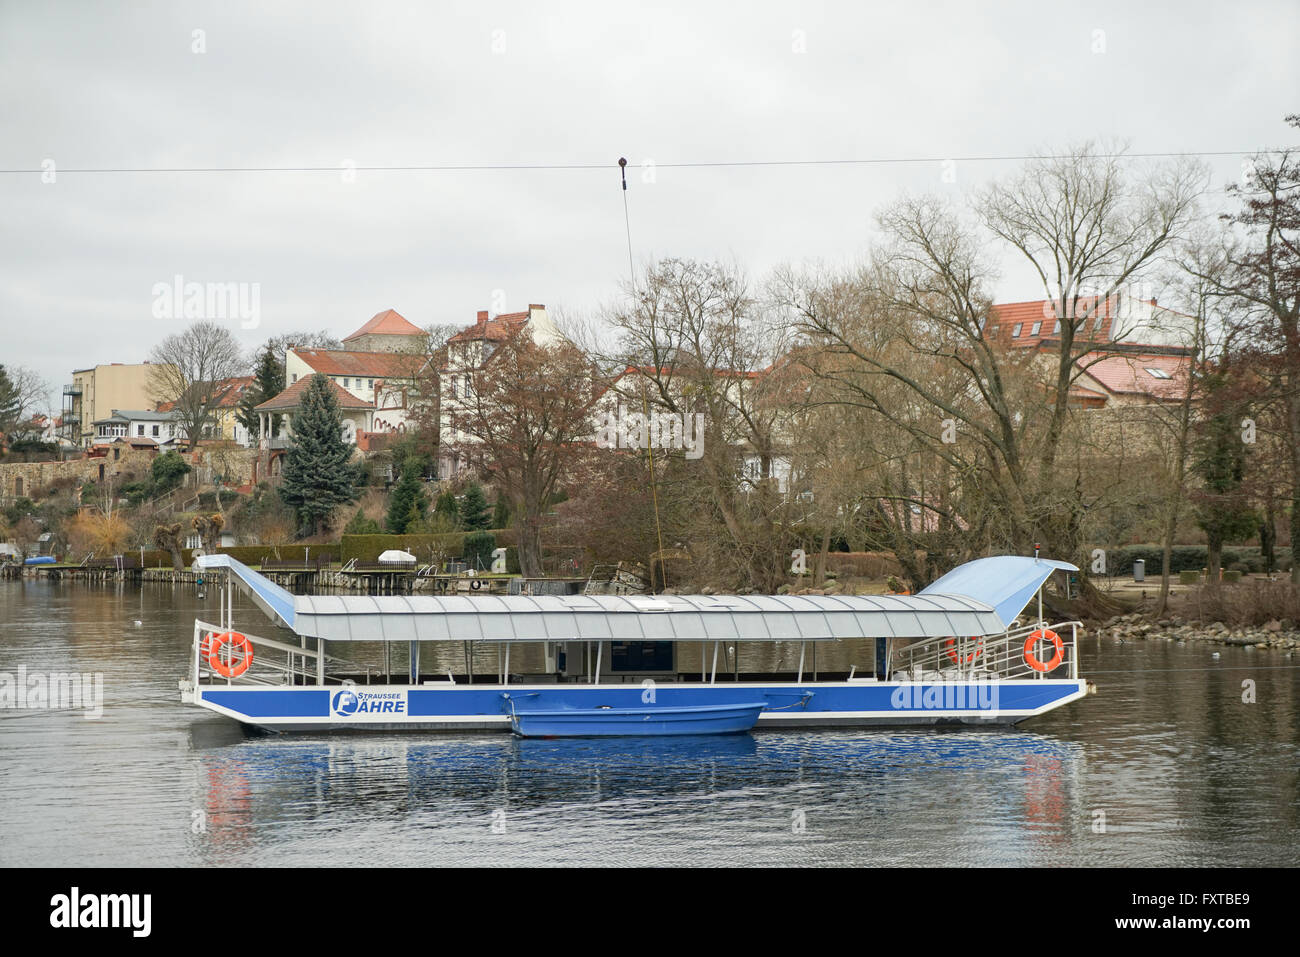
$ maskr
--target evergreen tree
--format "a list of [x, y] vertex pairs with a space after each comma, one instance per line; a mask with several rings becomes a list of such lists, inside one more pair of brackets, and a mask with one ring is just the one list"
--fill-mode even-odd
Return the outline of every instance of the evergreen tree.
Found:
[[492, 554], [496, 547], [496, 538], [490, 532], [482, 531], [475, 531], [466, 535], [463, 542], [464, 559], [475, 569], [486, 571], [491, 569], [492, 563]]
[[487, 530], [490, 526], [490, 515], [485, 495], [481, 485], [472, 482], [468, 487], [459, 508], [461, 527], [467, 531]]
[[180, 453], [174, 450], [170, 450], [154, 459], [151, 466], [150, 479], [153, 487], [151, 492], [153, 496], [161, 495], [180, 486], [185, 476], [191, 472], [191, 468]]
[[389, 506], [386, 519], [387, 531], [391, 534], [402, 534], [406, 532], [413, 519], [418, 523], [423, 521], [427, 507], [427, 500], [421, 487], [418, 462], [409, 459], [402, 471], [402, 476], [390, 495]]
[[8, 434], [17, 424], [22, 412], [22, 404], [18, 389], [6, 371], [3, 365], [0, 365], [0, 432]]
[[438, 496], [435, 506], [435, 513], [441, 516], [453, 527], [459, 527], [460, 516], [458, 503], [453, 492], [449, 489]]
[[292, 443], [285, 459], [280, 495], [283, 500], [293, 508], [304, 527], [310, 526], [312, 534], [319, 534], [336, 507], [357, 499], [364, 472], [350, 463], [353, 447], [343, 440], [340, 408], [329, 379], [321, 374], [315, 374], [304, 392], [300, 406], [292, 419]]
[[[259, 437], [260, 427], [259, 415], [253, 410], [256, 406], [276, 396], [285, 389], [284, 367], [269, 343], [259, 356], [253, 382], [242, 397], [236, 413], [236, 420], [255, 438]], [[272, 416], [271, 434], [274, 434], [279, 425], [281, 416], [277, 414]]]
[[1196, 522], [1207, 534], [1207, 570], [1211, 582], [1218, 582], [1224, 544], [1250, 536], [1257, 529], [1258, 515], [1252, 507], [1245, 479], [1248, 446], [1242, 439], [1241, 422], [1245, 409], [1235, 391], [1231, 372], [1225, 366], [1202, 377], [1204, 394], [1202, 420], [1198, 425], [1197, 445], [1193, 452], [1192, 470], [1201, 477], [1204, 486], [1190, 495], [1196, 506]]
[[353, 535], [363, 535], [380, 534], [382, 530], [376, 521], [367, 517], [364, 511], [359, 510], [344, 529], [344, 534]]
[[505, 496], [498, 493], [493, 512], [492, 523], [492, 528], [499, 529], [504, 529], [509, 527], [510, 517], [510, 511], [509, 504]]

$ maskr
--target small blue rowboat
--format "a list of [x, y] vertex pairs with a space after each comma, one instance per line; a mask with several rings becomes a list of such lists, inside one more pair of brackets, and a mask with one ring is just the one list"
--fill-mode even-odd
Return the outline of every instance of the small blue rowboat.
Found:
[[766, 702], [692, 706], [651, 706], [632, 708], [601, 707], [584, 709], [517, 710], [511, 698], [511, 729], [521, 737], [537, 738], [738, 734], [749, 731], [755, 726], [759, 714], [766, 706]]

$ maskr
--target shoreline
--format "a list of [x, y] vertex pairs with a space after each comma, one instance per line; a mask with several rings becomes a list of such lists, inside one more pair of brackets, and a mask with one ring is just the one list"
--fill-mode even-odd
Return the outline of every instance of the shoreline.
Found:
[[1176, 615], [1153, 621], [1138, 612], [1114, 617], [1094, 626], [1093, 630], [1099, 636], [1105, 635], [1117, 640], [1152, 641], [1160, 640], [1176, 642], [1195, 641], [1218, 645], [1281, 651], [1290, 656], [1300, 645], [1300, 630], [1294, 626], [1284, 627], [1288, 623], [1276, 620], [1257, 626], [1232, 626], [1219, 621], [1207, 623], [1191, 622]]

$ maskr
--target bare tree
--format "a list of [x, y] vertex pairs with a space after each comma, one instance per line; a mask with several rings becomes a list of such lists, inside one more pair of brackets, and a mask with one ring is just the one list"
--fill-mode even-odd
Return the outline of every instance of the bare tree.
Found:
[[[603, 357], [605, 366], [623, 369], [613, 388], [630, 415], [667, 415], [685, 423], [699, 419], [703, 424], [702, 446], [692, 450], [688, 465], [698, 499], [693, 530], [681, 530], [710, 553], [699, 557], [724, 580], [717, 584], [771, 591], [787, 578], [790, 552], [798, 537], [794, 526], [808, 511], [789, 495], [791, 408], [786, 378], [772, 373], [787, 344], [783, 328], [772, 321], [741, 270], [735, 265], [668, 259], [650, 265], [622, 303], [608, 310], [606, 320], [617, 336], [617, 349]], [[686, 457], [684, 450], [654, 449], [654, 456]]]
[[214, 412], [225, 390], [224, 380], [244, 374], [247, 363], [233, 334], [224, 326], [214, 322], [204, 321], [195, 323], [183, 332], [168, 336], [149, 353], [151, 366], [148, 383], [152, 397], [160, 404], [172, 402], [179, 430], [186, 436], [188, 450], [192, 450], [214, 418]]
[[[1225, 277], [1205, 276], [1216, 281], [1221, 292], [1240, 299], [1251, 312], [1255, 340], [1265, 355], [1271, 356], [1278, 393], [1284, 404], [1292, 502], [1290, 520], [1293, 549], [1300, 545], [1300, 150], [1286, 149], [1254, 156], [1246, 184], [1228, 187], [1241, 201], [1240, 209], [1228, 219], [1239, 230], [1235, 242], [1229, 242], [1227, 255], [1231, 266]], [[1300, 584], [1300, 561], [1292, 565], [1291, 580]], [[1300, 130], [1300, 113], [1285, 118], [1290, 126]]]
[[450, 426], [454, 443], [467, 457], [478, 462], [483, 471], [510, 500], [518, 519], [520, 568], [526, 577], [541, 576], [542, 530], [553, 501], [576, 460], [590, 451], [585, 440], [592, 434], [590, 408], [595, 388], [588, 359], [567, 341], [546, 347], [536, 344], [526, 331], [517, 332], [499, 345], [481, 368], [472, 374], [473, 393]]
[[[1112, 324], [1119, 322], [1114, 309], [1126, 286], [1136, 282], [1180, 237], [1195, 215], [1197, 199], [1207, 185], [1204, 166], [1189, 160], [1156, 169], [1137, 179], [1127, 173], [1121, 151], [1104, 152], [1096, 143], [1086, 143], [1064, 154], [1032, 160], [1019, 175], [986, 189], [976, 206], [986, 228], [1023, 255], [1032, 266], [1052, 307], [1048, 321], [1059, 322], [1051, 416], [1038, 461], [1041, 479], [1052, 472], [1068, 412], [1070, 387], [1088, 365], [1080, 360], [1098, 348], [1098, 338], [1083, 335], [1089, 322], [1094, 324], [1110, 306]], [[1121, 338], [1122, 333], [1113, 324], [1110, 339]]]
[[322, 330], [314, 332], [295, 332], [285, 333], [270, 337], [262, 348], [271, 352], [282, 367], [285, 361], [287, 351], [290, 347], [302, 349], [343, 350], [343, 344], [328, 332]]
[[1212, 313], [1219, 300], [1216, 283], [1203, 277], [1207, 275], [1220, 275], [1226, 263], [1209, 237], [1203, 236], [1186, 244], [1179, 256], [1180, 263], [1177, 280], [1181, 304], [1190, 311], [1194, 323], [1186, 329], [1183, 345], [1190, 350], [1191, 360], [1174, 384], [1181, 393], [1179, 401], [1153, 420], [1167, 432], [1166, 483], [1156, 508], [1163, 513], [1161, 587], [1153, 617], [1161, 617], [1167, 608], [1171, 582], [1172, 550], [1187, 496], [1188, 462], [1196, 401], [1199, 397], [1199, 384], [1206, 365], [1210, 362]]
[[0, 366], [0, 438], [13, 442], [32, 430], [32, 421], [37, 415], [49, 413], [49, 385], [36, 371], [22, 366]]

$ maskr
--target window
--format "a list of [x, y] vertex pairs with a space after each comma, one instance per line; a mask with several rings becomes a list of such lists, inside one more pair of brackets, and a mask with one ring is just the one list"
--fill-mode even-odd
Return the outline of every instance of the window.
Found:
[[343, 380], [343, 386], [346, 388], [350, 388], [350, 378], [345, 377]]
[[159, 437], [159, 425], [152, 425], [152, 437]]
[[1059, 334], [1061, 330], [1061, 322], [1058, 318], [1054, 323], [1053, 332], [1054, 335]]
[[1033, 323], [1030, 334], [1032, 336], [1039, 336], [1042, 324], [1042, 321], [1037, 321]]
[[1172, 377], [1169, 373], [1162, 369], [1150, 367], [1146, 367], [1144, 370], [1154, 378], [1159, 379], [1169, 379]]
[[368, 388], [371, 390], [375, 389], [374, 388], [374, 379], [369, 379], [368, 382]]
[[1014, 327], [1012, 331], [1012, 337], [1015, 338], [1020, 337], [1023, 327], [1023, 323], [1017, 323]]
[[291, 384], [296, 382], [298, 379], [298, 374], [294, 373], [291, 378]]
[[458, 390], [457, 377], [453, 376], [450, 381], [450, 394], [451, 398], [458, 398]]
[[137, 429], [137, 436], [144, 436], [145, 432], [145, 428], [144, 424], [138, 424]]

